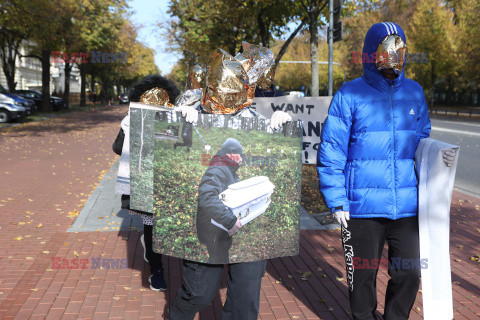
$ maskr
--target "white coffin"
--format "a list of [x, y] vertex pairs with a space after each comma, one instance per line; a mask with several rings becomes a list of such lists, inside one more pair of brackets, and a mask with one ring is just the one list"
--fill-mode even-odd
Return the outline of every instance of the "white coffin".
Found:
[[[243, 225], [251, 221], [262, 214], [266, 211], [271, 201], [271, 195], [273, 192], [275, 187], [266, 176], [258, 176], [240, 182], [229, 185], [228, 189], [222, 192], [219, 197], [225, 205], [231, 209], [236, 217], [239, 218]], [[211, 222], [215, 225], [227, 231], [225, 227], [212, 219]]]

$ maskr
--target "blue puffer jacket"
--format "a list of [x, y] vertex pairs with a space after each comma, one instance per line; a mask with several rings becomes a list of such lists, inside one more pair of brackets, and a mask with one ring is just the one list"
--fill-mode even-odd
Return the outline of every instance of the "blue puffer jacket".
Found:
[[322, 141], [318, 150], [317, 167], [320, 182], [319, 186], [327, 205], [333, 212], [341, 210], [350, 211], [351, 218], [383, 218], [397, 219], [417, 215], [417, 180], [414, 168], [414, 156], [419, 140], [429, 136], [431, 126], [426, 102], [423, 91], [418, 83], [404, 77], [404, 70], [393, 82], [387, 79], [376, 69], [374, 55], [383, 38], [390, 34], [397, 34], [406, 42], [404, 31], [395, 23], [379, 23], [372, 26], [366, 36], [363, 49], [364, 75], [342, 86], [333, 98], [322, 132]]

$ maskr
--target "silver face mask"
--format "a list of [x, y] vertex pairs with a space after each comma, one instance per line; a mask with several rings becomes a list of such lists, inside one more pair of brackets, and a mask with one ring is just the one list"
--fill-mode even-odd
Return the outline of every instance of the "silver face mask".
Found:
[[377, 49], [375, 59], [376, 57], [376, 66], [378, 70], [387, 69], [394, 69], [396, 72], [401, 73], [403, 69], [404, 62], [405, 62], [407, 46], [399, 35], [389, 35], [383, 39]]

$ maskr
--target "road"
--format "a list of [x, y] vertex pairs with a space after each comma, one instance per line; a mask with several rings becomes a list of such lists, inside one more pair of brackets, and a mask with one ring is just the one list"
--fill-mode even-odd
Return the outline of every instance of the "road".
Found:
[[461, 122], [432, 119], [432, 127], [431, 138], [443, 141], [452, 144], [460, 146], [459, 162], [457, 167], [455, 183], [455, 187], [460, 191], [467, 192], [478, 197], [480, 196], [480, 124], [471, 122]]

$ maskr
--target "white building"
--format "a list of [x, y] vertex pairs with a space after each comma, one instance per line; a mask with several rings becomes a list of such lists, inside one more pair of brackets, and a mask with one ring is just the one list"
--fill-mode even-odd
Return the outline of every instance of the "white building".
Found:
[[[28, 57], [21, 58], [17, 57], [16, 63], [15, 74], [16, 90], [36, 90], [41, 91], [42, 87], [42, 67], [39, 59]], [[50, 82], [50, 93], [56, 92], [58, 95], [64, 92], [64, 63], [52, 63], [50, 70], [51, 79]], [[80, 73], [78, 68], [75, 64], [71, 71], [70, 88], [70, 94], [80, 93]], [[28, 47], [32, 45], [32, 42], [24, 41], [20, 47], [20, 55], [28, 55]], [[0, 63], [0, 84], [4, 87], [8, 89], [6, 78]]]

